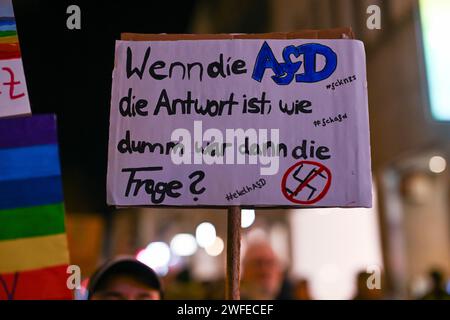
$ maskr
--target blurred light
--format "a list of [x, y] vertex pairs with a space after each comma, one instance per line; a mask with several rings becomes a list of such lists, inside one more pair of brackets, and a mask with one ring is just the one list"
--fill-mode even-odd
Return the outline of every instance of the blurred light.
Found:
[[425, 295], [431, 288], [428, 279], [424, 276], [420, 276], [413, 280], [411, 284], [411, 292], [412, 296], [417, 297], [421, 297]]
[[246, 239], [249, 243], [254, 242], [262, 241], [267, 240], [268, 235], [266, 231], [264, 229], [257, 227], [256, 228], [252, 228], [246, 235]]
[[81, 281], [81, 285], [79, 289], [76, 289], [74, 290], [75, 300], [87, 300], [89, 283], [90, 278], [85, 278], [85, 279]]
[[162, 242], [152, 242], [144, 249], [139, 252], [136, 257], [137, 260], [145, 264], [151, 268], [160, 275], [165, 275], [164, 271], [168, 268], [169, 261], [171, 256], [169, 247], [166, 243]]
[[321, 281], [328, 282], [335, 282], [339, 275], [339, 271], [337, 266], [333, 264], [325, 264], [327, 265], [323, 265], [319, 270], [319, 276]]
[[205, 248], [206, 252], [211, 256], [217, 256], [221, 254], [224, 248], [224, 244], [223, 240], [219, 237], [216, 237], [215, 240], [212, 245], [209, 246]]
[[450, 65], [448, 57], [448, 53], [450, 50], [450, 42], [443, 39], [447, 39], [448, 22], [450, 18], [450, 1], [446, 0], [420, 0], [419, 2], [425, 60], [431, 111], [434, 118], [441, 121], [450, 121], [450, 108], [448, 108], [450, 101], [450, 92], [448, 89], [448, 83], [447, 79], [450, 72]]
[[253, 223], [255, 219], [255, 210], [249, 209], [245, 209], [241, 210], [241, 226], [242, 228], [246, 228], [250, 227]]
[[197, 226], [196, 231], [196, 239], [199, 246], [205, 248], [213, 244], [216, 238], [216, 231], [214, 225], [208, 222], [204, 222]]
[[446, 161], [443, 157], [439, 156], [433, 156], [429, 161], [429, 169], [434, 173], [439, 173], [443, 172], [446, 168]]
[[181, 233], [176, 235], [175, 235], [171, 241], [170, 246], [172, 250], [176, 255], [181, 256], [189, 256], [193, 255], [196, 251], [197, 249], [197, 245], [195, 237], [193, 235], [186, 233]]
[[169, 268], [175, 268], [180, 266], [183, 265], [184, 261], [184, 257], [181, 257], [175, 254], [171, 255], [171, 258], [169, 262]]
[[159, 276], [163, 277], [167, 275], [169, 271], [169, 267], [167, 265], [165, 266], [156, 268], [155, 271]]

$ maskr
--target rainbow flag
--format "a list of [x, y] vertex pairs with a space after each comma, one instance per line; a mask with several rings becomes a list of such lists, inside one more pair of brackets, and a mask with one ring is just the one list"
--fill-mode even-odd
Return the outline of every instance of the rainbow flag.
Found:
[[55, 116], [51, 115], [36, 115], [38, 116], [0, 119], [0, 299], [72, 299], [72, 294], [66, 283], [69, 276], [66, 272], [69, 262], [69, 258], [65, 228], [64, 209]]
[[25, 115], [31, 113], [26, 84], [17, 32], [15, 20], [11, 0], [0, 0], [0, 90], [0, 117], [6, 117], [18, 115]]

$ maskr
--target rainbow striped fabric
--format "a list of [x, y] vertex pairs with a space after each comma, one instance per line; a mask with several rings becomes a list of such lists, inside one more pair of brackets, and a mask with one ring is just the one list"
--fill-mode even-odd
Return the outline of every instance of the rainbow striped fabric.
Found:
[[12, 3], [11, 0], [0, 0], [0, 59], [6, 59], [21, 58], [18, 38]]
[[30, 114], [31, 113], [21, 55], [11, 0], [0, 0], [0, 90], [0, 117], [5, 117], [9, 116]]
[[66, 284], [68, 276], [66, 272], [69, 262], [69, 258], [65, 228], [63, 197], [60, 170], [55, 115], [36, 115], [38, 116], [0, 119], [0, 299], [72, 299], [72, 294]]

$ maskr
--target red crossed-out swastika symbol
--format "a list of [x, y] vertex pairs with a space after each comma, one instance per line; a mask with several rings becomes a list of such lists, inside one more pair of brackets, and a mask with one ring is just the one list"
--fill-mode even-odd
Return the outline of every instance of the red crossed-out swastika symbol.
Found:
[[[281, 184], [281, 189], [284, 196], [293, 203], [305, 205], [313, 204], [321, 200], [327, 193], [331, 185], [332, 175], [330, 170], [322, 164], [314, 161], [300, 161], [289, 168], [283, 176]], [[289, 181], [291, 184], [288, 186]], [[320, 182], [316, 185], [314, 184]]]

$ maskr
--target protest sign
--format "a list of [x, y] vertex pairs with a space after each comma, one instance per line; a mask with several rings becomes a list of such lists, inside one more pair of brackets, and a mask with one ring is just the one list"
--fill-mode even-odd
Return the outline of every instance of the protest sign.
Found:
[[343, 207], [371, 207], [371, 191], [370, 154], [364, 45], [357, 40], [289, 39], [226, 39], [161, 41], [157, 38], [153, 41], [117, 41], [111, 103], [107, 190], [109, 204], [119, 206], [142, 206], [163, 205], [186, 206], [249, 206], [272, 207], [288, 206]]
[[68, 275], [66, 272], [69, 261], [64, 219], [64, 209], [58, 150], [55, 116], [49, 115], [40, 115], [31, 117], [19, 117], [8, 119], [0, 119], [0, 263], [0, 299], [71, 299], [72, 295], [66, 284]]
[[0, 0], [0, 7], [2, 11], [0, 18], [0, 118], [5, 117], [28, 114], [31, 113], [26, 84], [16, 27], [11, 0]]

